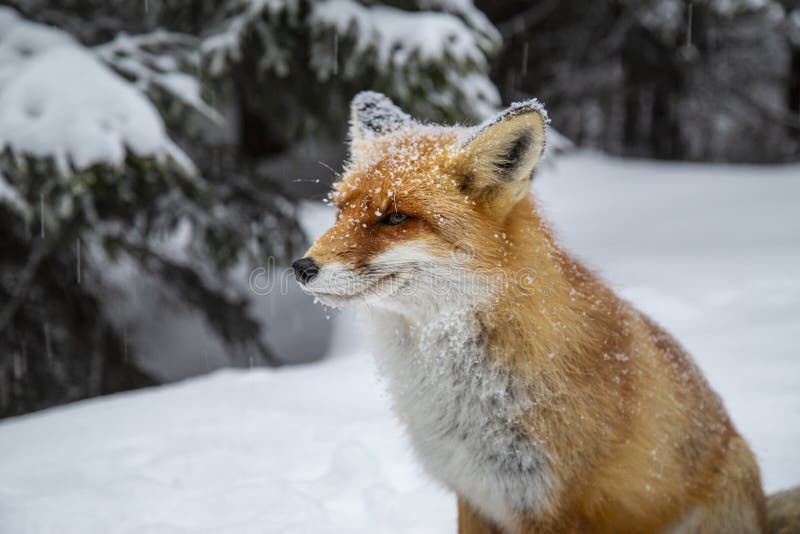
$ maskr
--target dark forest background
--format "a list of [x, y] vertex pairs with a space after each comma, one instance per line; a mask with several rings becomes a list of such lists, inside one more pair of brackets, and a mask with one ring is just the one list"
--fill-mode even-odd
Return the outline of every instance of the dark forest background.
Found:
[[577, 145], [594, 147], [623, 156], [675, 160], [773, 163], [798, 160], [800, 133], [800, 48], [793, 17], [797, 17], [798, 2], [685, 2], [589, 2], [549, 1], [528, 3], [503, 0], [478, 3], [498, 26], [504, 38], [504, 48], [493, 68], [493, 76], [507, 101], [535, 94], [548, 103], [556, 128]]

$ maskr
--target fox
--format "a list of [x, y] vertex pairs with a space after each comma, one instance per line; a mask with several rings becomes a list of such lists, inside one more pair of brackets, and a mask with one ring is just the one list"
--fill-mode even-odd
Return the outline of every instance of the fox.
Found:
[[734, 426], [721, 401], [684, 348], [649, 317], [615, 294], [606, 283], [562, 248], [538, 207], [530, 186], [545, 150], [549, 121], [544, 105], [534, 99], [515, 103], [479, 126], [443, 126], [417, 121], [382, 94], [368, 91], [357, 94], [351, 104], [348, 160], [328, 199], [336, 209], [336, 222], [291, 266], [303, 290], [327, 306], [357, 306], [365, 316], [378, 368], [415, 453], [425, 470], [456, 495], [458, 533], [761, 533], [766, 528], [765, 499], [755, 456]]

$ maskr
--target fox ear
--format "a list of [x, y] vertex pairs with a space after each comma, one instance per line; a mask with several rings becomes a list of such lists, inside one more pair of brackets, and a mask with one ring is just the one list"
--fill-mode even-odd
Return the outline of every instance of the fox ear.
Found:
[[496, 196], [501, 195], [514, 202], [522, 198], [526, 193], [535, 168], [543, 153], [548, 121], [545, 109], [536, 99], [516, 103], [476, 129], [476, 133], [465, 142], [459, 161], [460, 172], [464, 177], [463, 188], [480, 195]]
[[404, 112], [383, 94], [371, 91], [364, 91], [357, 94], [351, 102], [350, 131], [351, 145], [366, 138], [391, 132], [414, 122], [412, 117]]

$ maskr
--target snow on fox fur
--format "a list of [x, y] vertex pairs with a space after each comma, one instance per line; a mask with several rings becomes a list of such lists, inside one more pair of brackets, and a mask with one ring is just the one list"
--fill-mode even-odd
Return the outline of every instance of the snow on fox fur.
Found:
[[545, 145], [548, 117], [536, 100], [515, 104], [476, 129], [419, 124], [379, 93], [364, 92], [352, 102], [350, 159], [330, 198], [338, 209], [337, 222], [293, 266], [304, 289], [328, 306], [361, 305], [373, 330], [376, 356], [389, 385], [397, 413], [404, 423], [418, 456], [428, 472], [458, 495], [459, 532], [559, 533], [570, 532], [762, 532], [765, 524], [764, 500], [758, 468], [749, 447], [735, 429], [721, 403], [683, 348], [654, 322], [620, 298], [559, 246], [537, 209], [529, 187]]

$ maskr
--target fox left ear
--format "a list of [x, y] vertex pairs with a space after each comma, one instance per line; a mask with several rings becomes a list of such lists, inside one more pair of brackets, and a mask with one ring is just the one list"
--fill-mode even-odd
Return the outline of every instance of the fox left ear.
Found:
[[351, 145], [371, 136], [385, 134], [414, 123], [413, 118], [398, 107], [385, 95], [372, 91], [362, 91], [355, 96], [351, 103], [350, 133]]
[[458, 163], [460, 172], [464, 178], [463, 188], [477, 194], [494, 197], [501, 196], [512, 202], [516, 202], [526, 194], [535, 168], [543, 153], [548, 121], [547, 114], [543, 106], [536, 99], [513, 104], [494, 118], [478, 128], [475, 134], [467, 140], [460, 155]]

